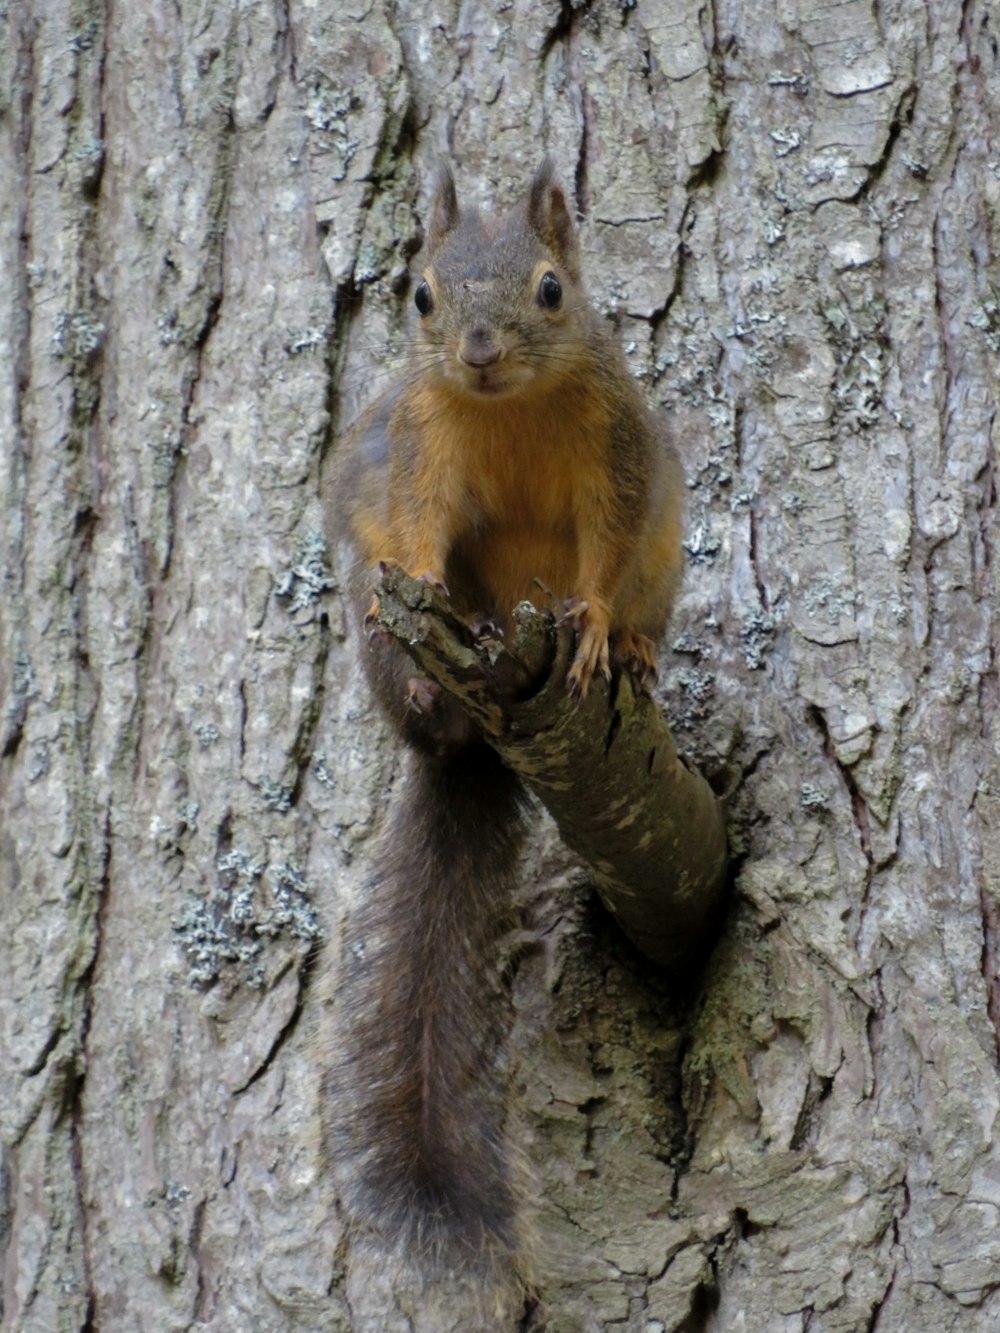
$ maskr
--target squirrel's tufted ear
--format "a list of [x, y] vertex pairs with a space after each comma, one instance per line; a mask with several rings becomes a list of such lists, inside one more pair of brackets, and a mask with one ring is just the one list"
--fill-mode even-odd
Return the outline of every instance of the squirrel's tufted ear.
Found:
[[555, 169], [551, 158], [547, 155], [533, 177], [530, 189], [528, 207], [528, 220], [531, 227], [547, 245], [551, 247], [558, 261], [575, 278], [579, 278], [579, 251], [575, 225], [568, 208], [563, 188], [554, 180]]
[[460, 215], [454, 179], [451, 168], [443, 162], [438, 168], [437, 181], [427, 238], [427, 247], [430, 255], [436, 250], [447, 233], [451, 231], [459, 221]]

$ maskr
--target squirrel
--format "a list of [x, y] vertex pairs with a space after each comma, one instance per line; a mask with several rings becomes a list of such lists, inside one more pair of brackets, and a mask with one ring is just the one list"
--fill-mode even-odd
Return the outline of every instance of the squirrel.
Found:
[[376, 628], [372, 570], [388, 561], [444, 586], [459, 613], [503, 632], [516, 603], [528, 598], [543, 610], [553, 595], [563, 601], [577, 638], [566, 689], [579, 701], [615, 665], [646, 686], [680, 579], [683, 478], [674, 448], [644, 402], [615, 338], [584, 295], [576, 227], [548, 157], [532, 179], [525, 203], [501, 216], [460, 208], [451, 171], [442, 169], [426, 238], [426, 259], [414, 292], [418, 326], [404, 373], [353, 425], [336, 452], [327, 506], [332, 538], [348, 547], [348, 593], [369, 640], [361, 649], [368, 678], [384, 713], [411, 750], [406, 780], [395, 790], [372, 876], [348, 933], [338, 994], [349, 1021], [327, 1093], [340, 1122], [331, 1130], [331, 1150], [341, 1198], [353, 1220], [411, 1252], [470, 1271], [518, 1264], [522, 1242], [518, 1169], [505, 1132], [507, 1098], [498, 1069], [506, 1003], [496, 945], [513, 923], [511, 901], [529, 805], [520, 781], [477, 736], [469, 717]]

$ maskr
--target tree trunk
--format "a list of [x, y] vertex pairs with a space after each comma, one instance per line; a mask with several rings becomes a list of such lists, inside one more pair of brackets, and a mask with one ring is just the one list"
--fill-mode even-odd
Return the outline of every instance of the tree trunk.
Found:
[[[25, 0], [0, 11], [0, 270], [3, 601], [0, 605], [0, 948], [0, 1326], [5, 1330], [637, 1330], [680, 1333], [916, 1333], [994, 1329], [1000, 1317], [1000, 986], [997, 968], [1000, 837], [995, 452], [996, 365], [1000, 344], [999, 6], [992, 0], [853, 0], [827, 7], [806, 0], [332, 1], [325, 5], [114, 5]], [[355, 670], [321, 538], [320, 485], [340, 430], [393, 375], [408, 321], [407, 272], [438, 154], [452, 159], [464, 198], [503, 205], [518, 198], [546, 147], [578, 203], [589, 288], [683, 443], [690, 492], [685, 593], [662, 653], [659, 691], [681, 750], [730, 790], [735, 889], [725, 930], [694, 1000], [682, 1005], [598, 906], [585, 872], [539, 818], [523, 883], [536, 942], [513, 967], [515, 1022], [506, 1051], [533, 1188], [537, 1300], [486, 1320], [467, 1286], [419, 1283], [346, 1235], [321, 1145], [319, 1064], [340, 926], [352, 910], [398, 760]]]

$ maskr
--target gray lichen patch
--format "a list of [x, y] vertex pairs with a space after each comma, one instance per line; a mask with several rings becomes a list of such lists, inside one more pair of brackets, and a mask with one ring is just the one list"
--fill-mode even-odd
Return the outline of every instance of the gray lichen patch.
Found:
[[288, 786], [271, 778], [266, 774], [259, 774], [256, 784], [262, 795], [268, 809], [280, 814], [286, 814], [291, 809], [293, 793]]
[[995, 298], [984, 300], [978, 307], [974, 309], [967, 322], [969, 326], [979, 331], [983, 336], [989, 349], [993, 352], [1000, 352], [1000, 299]]
[[679, 690], [679, 706], [672, 710], [675, 725], [680, 728], [693, 727], [709, 715], [715, 691], [715, 675], [711, 672], [703, 672], [685, 667], [674, 673], [673, 680]]
[[324, 934], [311, 899], [311, 889], [298, 866], [286, 857], [273, 863], [265, 876], [265, 864], [237, 848], [217, 860], [217, 882], [206, 896], [190, 895], [173, 927], [190, 964], [188, 983], [193, 986], [209, 986], [230, 969], [250, 987], [261, 988], [267, 979], [267, 959], [264, 941], [284, 937], [308, 943], [318, 942]]
[[291, 563], [279, 580], [275, 590], [275, 596], [287, 604], [288, 614], [294, 617], [299, 612], [311, 612], [321, 597], [337, 586], [328, 563], [326, 541], [319, 531], [310, 528], [303, 536]]
[[776, 629], [774, 617], [761, 609], [757, 609], [742, 621], [740, 633], [745, 662], [751, 670], [759, 670], [763, 665], [765, 657], [772, 645]]
[[800, 792], [800, 804], [804, 810], [815, 812], [825, 812], [829, 806], [829, 798], [826, 792], [810, 782], [802, 782]]
[[711, 529], [707, 521], [700, 521], [693, 526], [684, 540], [683, 545], [692, 564], [711, 563], [719, 552], [722, 544], [721, 540]]
[[104, 339], [107, 326], [88, 311], [72, 311], [62, 310], [56, 315], [52, 337], [52, 353], [55, 357], [83, 361], [98, 351]]

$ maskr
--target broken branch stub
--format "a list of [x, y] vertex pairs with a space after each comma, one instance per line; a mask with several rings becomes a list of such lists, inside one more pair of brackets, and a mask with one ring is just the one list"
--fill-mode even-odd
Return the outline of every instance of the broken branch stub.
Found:
[[396, 568], [385, 569], [377, 586], [380, 626], [392, 634], [425, 674], [462, 703], [485, 738], [550, 811], [565, 842], [590, 865], [600, 897], [627, 935], [646, 956], [682, 975], [701, 965], [721, 924], [727, 864], [724, 810], [705, 779], [682, 763], [665, 720], [652, 697], [634, 690], [626, 673], [610, 688], [597, 679], [584, 703], [575, 706], [564, 686], [574, 647], [572, 631], [524, 603], [516, 609], [508, 642], [486, 630], [475, 631], [453, 608], [443, 591]]

